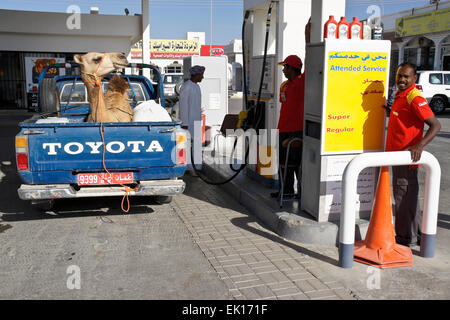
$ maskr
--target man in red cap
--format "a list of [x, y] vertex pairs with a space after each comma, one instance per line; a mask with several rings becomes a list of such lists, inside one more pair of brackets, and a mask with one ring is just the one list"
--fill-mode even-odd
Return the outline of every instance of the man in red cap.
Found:
[[[294, 138], [303, 138], [304, 102], [305, 78], [301, 71], [303, 64], [301, 59], [295, 55], [289, 55], [285, 60], [277, 64], [283, 66], [283, 73], [288, 80], [283, 82], [280, 87], [280, 97], [281, 107], [278, 125], [279, 135], [279, 164], [285, 164], [287, 149], [287, 140]], [[285, 168], [286, 172], [286, 180], [284, 184], [283, 198], [292, 198], [295, 196], [294, 191], [294, 174], [297, 174], [297, 180], [300, 181], [300, 177], [298, 173], [301, 161], [301, 148], [294, 148], [290, 147], [289, 158], [288, 163], [295, 164], [298, 166]], [[271, 197], [279, 197], [279, 192], [271, 193]], [[298, 197], [300, 194], [300, 190], [298, 190]]]

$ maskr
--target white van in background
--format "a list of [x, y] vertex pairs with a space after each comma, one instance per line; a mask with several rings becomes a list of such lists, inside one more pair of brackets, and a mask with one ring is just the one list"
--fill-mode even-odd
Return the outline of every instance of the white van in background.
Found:
[[167, 73], [162, 75], [163, 81], [164, 93], [164, 97], [170, 105], [174, 103], [178, 100], [178, 96], [175, 90], [175, 87], [178, 83], [183, 82], [183, 73]]

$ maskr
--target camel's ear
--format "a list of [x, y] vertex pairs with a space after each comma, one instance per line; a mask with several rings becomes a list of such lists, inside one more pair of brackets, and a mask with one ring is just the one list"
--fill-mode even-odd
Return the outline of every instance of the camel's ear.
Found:
[[79, 64], [81, 64], [83, 59], [82, 60], [82, 56], [78, 54], [74, 55], [74, 61], [78, 63]]

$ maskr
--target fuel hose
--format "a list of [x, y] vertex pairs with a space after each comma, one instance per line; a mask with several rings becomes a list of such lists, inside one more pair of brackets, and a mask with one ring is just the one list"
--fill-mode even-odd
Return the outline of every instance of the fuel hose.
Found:
[[[260, 103], [265, 73], [268, 45], [268, 40], [270, 32], [271, 17], [274, 1], [271, 1], [269, 5], [266, 22], [266, 29], [264, 51], [263, 61], [260, 81], [256, 106], [256, 109], [253, 115], [254, 118], [252, 122], [256, 130], [258, 128], [261, 121], [263, 112], [261, 109]], [[248, 163], [248, 158], [250, 145], [250, 141], [246, 146], [246, 150], [245, 154], [244, 163], [237, 169], [233, 168], [233, 163], [230, 163], [230, 169], [235, 172], [232, 176], [222, 181], [216, 182], [206, 179], [201, 172], [195, 168], [193, 156], [192, 143], [191, 146], [191, 161], [193, 169], [201, 180], [210, 185], [222, 185], [231, 181], [245, 168]], [[245, 24], [251, 12], [247, 10], [245, 13], [242, 27], [243, 61], [243, 71], [244, 97], [245, 109], [248, 110], [248, 91], [246, 75], [246, 67], [245, 44]], [[231, 159], [237, 144], [237, 139], [236, 139], [233, 146], [233, 150], [231, 155]]]

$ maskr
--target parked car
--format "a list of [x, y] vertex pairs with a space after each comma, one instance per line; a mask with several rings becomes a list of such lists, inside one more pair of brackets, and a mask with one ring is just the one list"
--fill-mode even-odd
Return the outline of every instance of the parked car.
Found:
[[175, 91], [175, 86], [179, 83], [183, 81], [183, 73], [167, 73], [163, 75], [163, 77], [164, 95], [166, 99], [173, 99], [177, 97], [177, 95]]
[[416, 82], [416, 86], [422, 93], [427, 100], [431, 108], [435, 114], [441, 113], [450, 106], [450, 71], [418, 71], [418, 78]]

